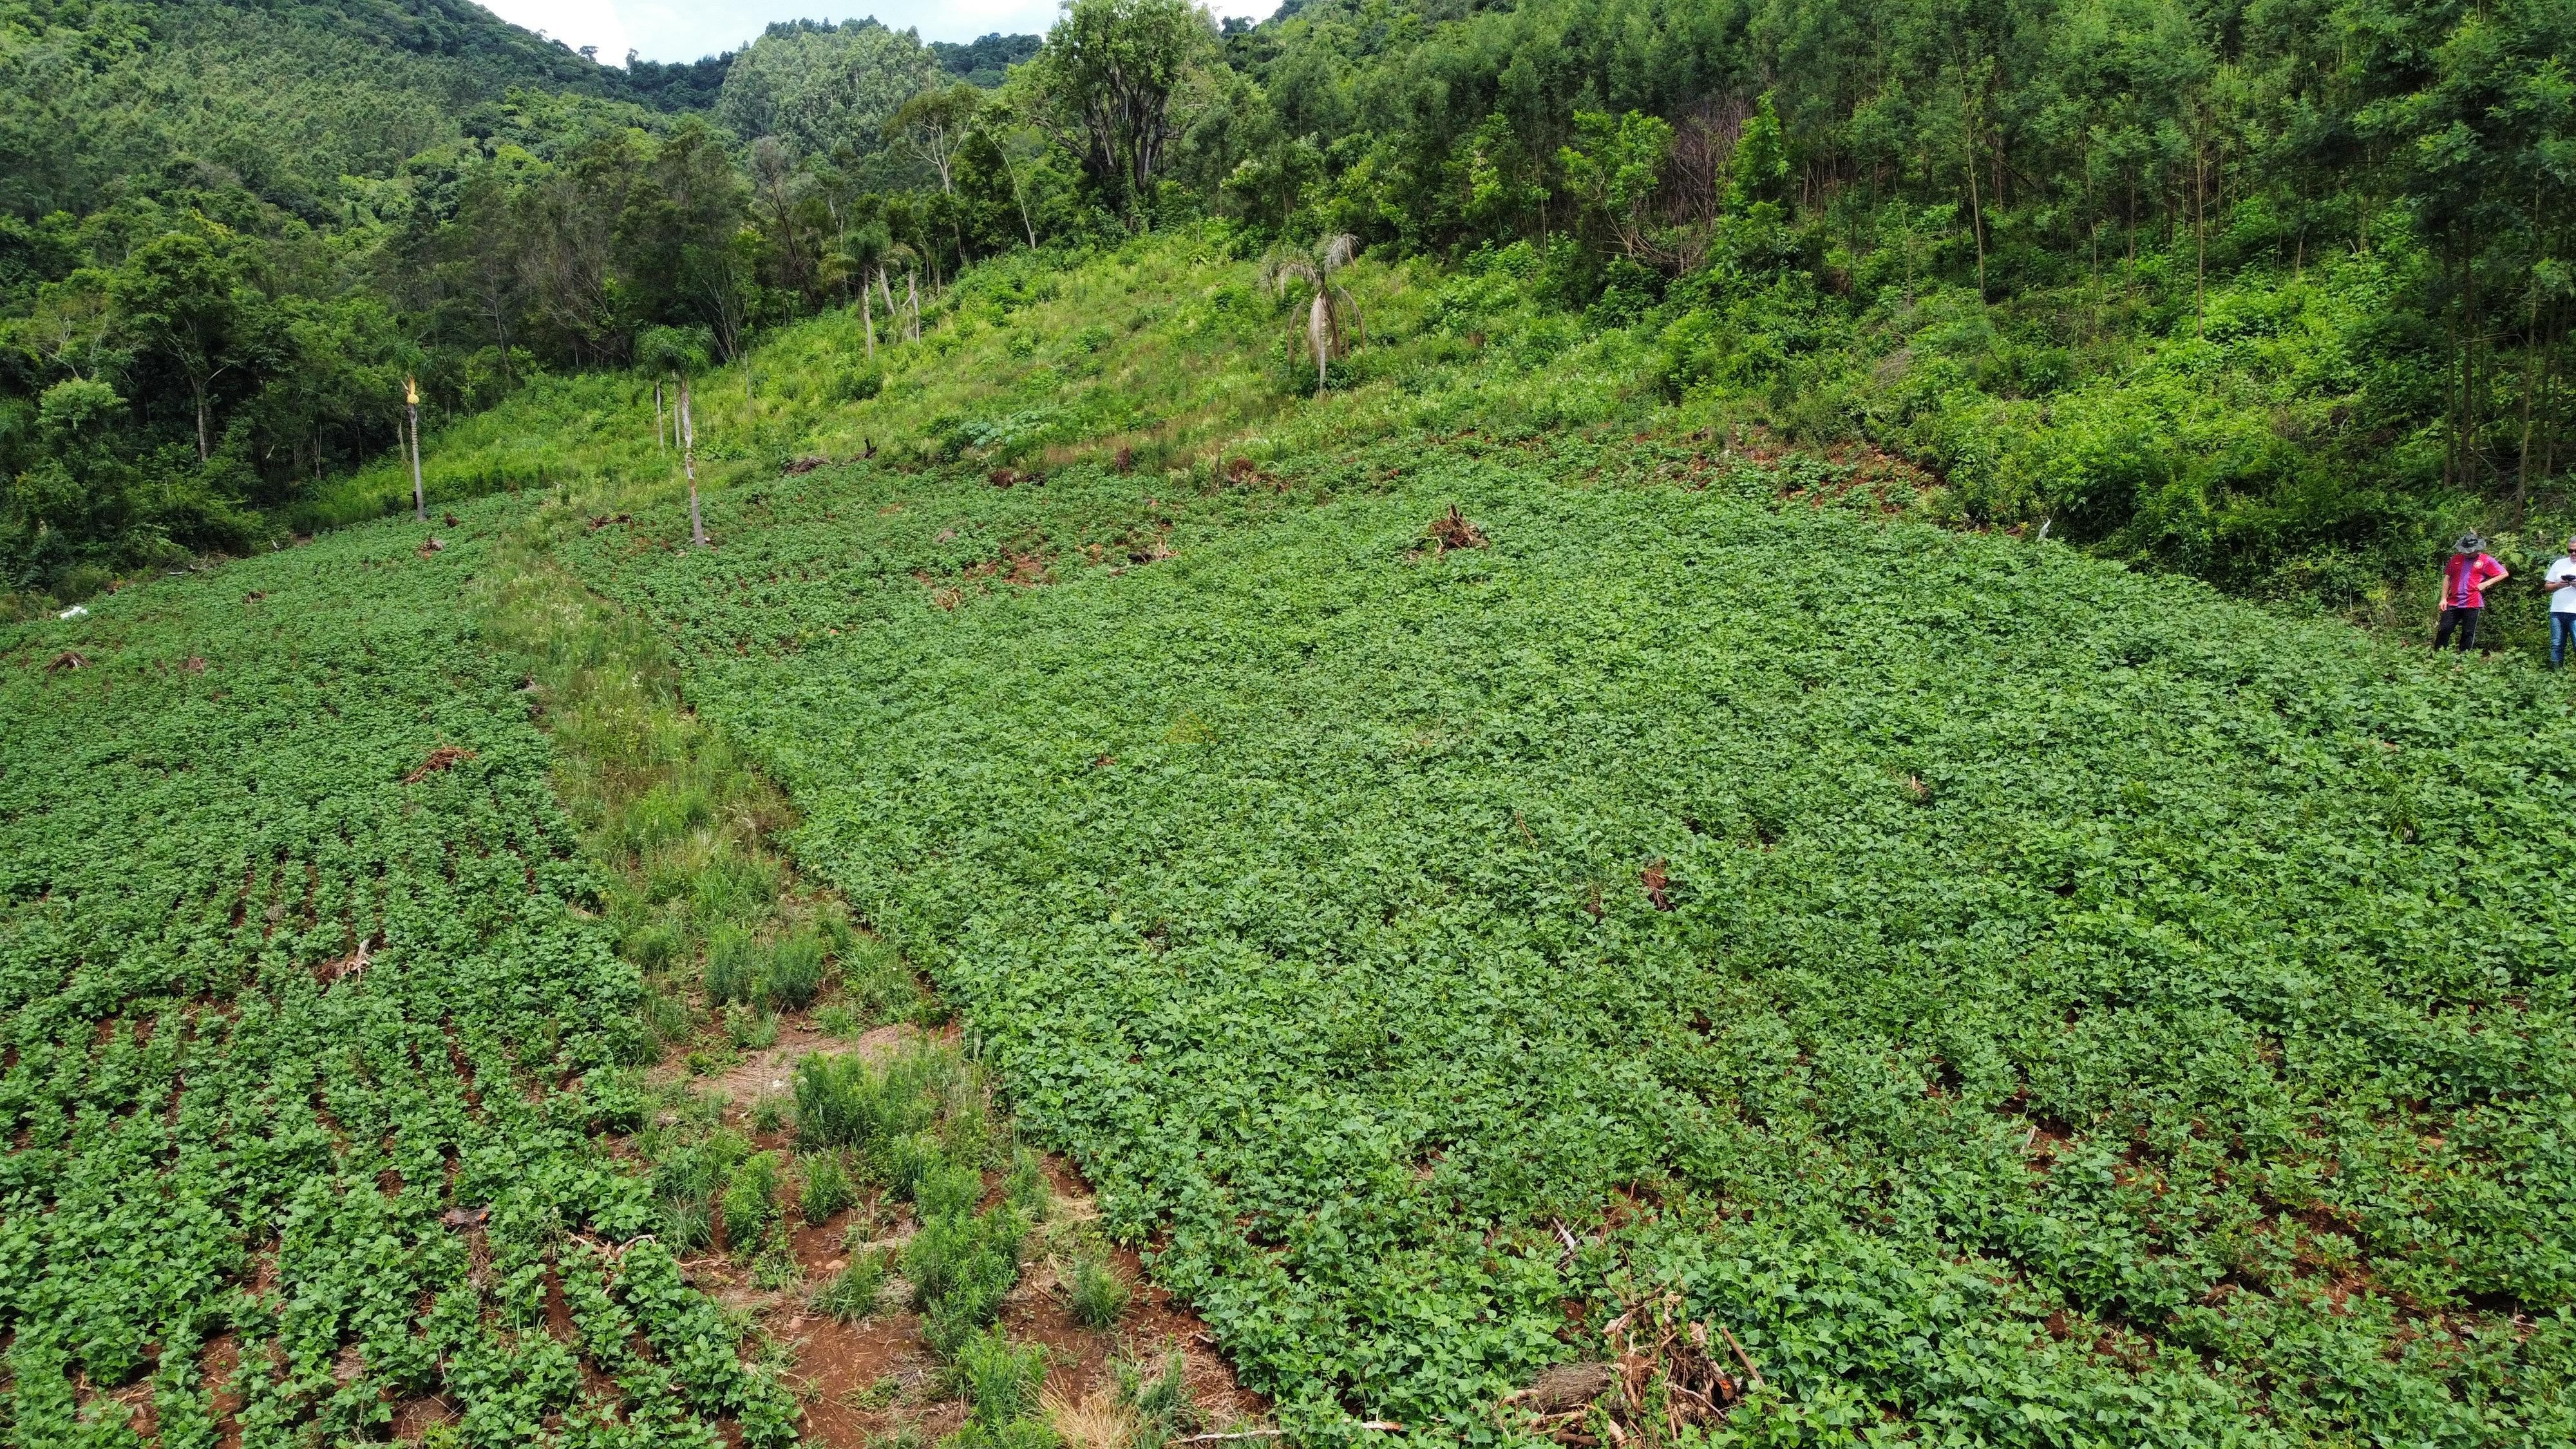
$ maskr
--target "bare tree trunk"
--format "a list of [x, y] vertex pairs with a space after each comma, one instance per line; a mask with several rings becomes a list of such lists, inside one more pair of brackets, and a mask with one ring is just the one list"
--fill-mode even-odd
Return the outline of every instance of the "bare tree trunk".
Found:
[[[1979, 196], [1976, 157], [1977, 112], [1973, 102], [1966, 102], [1967, 123], [1965, 129], [1966, 152], [1964, 169], [1970, 193], [1972, 236], [1975, 242], [1978, 286], [1981, 303], [1986, 300], [1987, 294], [1985, 239], [1983, 235], [1981, 201]], [[1963, 85], [1963, 102], [1967, 101]]]
[[863, 326], [868, 357], [873, 361], [876, 349], [872, 315], [873, 296], [866, 280], [863, 276], [859, 297], [862, 306]]
[[1329, 382], [1327, 365], [1331, 349], [1331, 336], [1328, 298], [1319, 281], [1317, 293], [1310, 307], [1308, 330], [1310, 346], [1314, 353], [1318, 369], [1318, 398], [1322, 396]]
[[679, 403], [679, 427], [684, 457], [684, 471], [687, 479], [692, 540], [693, 546], [704, 549], [708, 543], [702, 521], [697, 484], [694, 471], [694, 435], [688, 382], [685, 376], [680, 380]]
[[2463, 273], [2461, 480], [2463, 486], [2472, 486], [2476, 457], [2475, 349], [2477, 341], [2476, 324], [2474, 225], [2472, 220], [2468, 225], [2463, 254]]
[[656, 379], [653, 389], [653, 397], [655, 413], [657, 452], [666, 451], [662, 382]]
[[908, 334], [909, 340], [918, 341], [921, 335], [920, 330], [918, 288], [918, 271], [907, 273]]
[[2194, 138], [2195, 160], [2195, 190], [2194, 197], [2196, 254], [2195, 271], [2195, 337], [2205, 336], [2205, 297], [2206, 241], [2205, 217], [2207, 185], [2207, 165], [2205, 140], [2197, 133]]
[[2525, 376], [2522, 401], [2521, 433], [2516, 483], [2517, 518], [2519, 522], [2528, 492], [2534, 420], [2534, 406], [2538, 377], [2539, 338], [2538, 333], [2538, 289], [2536, 278], [2531, 288], [2525, 335]]
[[1007, 175], [1011, 182], [1016, 203], [1022, 217], [1029, 245], [1033, 251], [1037, 248], [1033, 225], [1027, 208], [1023, 191], [1007, 152], [1003, 151], [996, 141], [995, 148], [1004, 161]]
[[409, 429], [409, 450], [411, 471], [415, 487], [415, 508], [416, 522], [425, 524], [427, 520], [425, 504], [425, 491], [422, 478], [418, 434], [418, 411], [416, 398], [407, 402]]
[[195, 384], [192, 380], [195, 402], [195, 432], [201, 465], [210, 458], [208, 438], [206, 388], [201, 384]]

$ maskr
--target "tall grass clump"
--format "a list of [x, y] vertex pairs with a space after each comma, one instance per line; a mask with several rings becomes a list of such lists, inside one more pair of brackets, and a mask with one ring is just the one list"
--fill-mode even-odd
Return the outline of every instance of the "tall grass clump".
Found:
[[948, 1380], [970, 1404], [970, 1418], [949, 1441], [949, 1449], [1055, 1449], [1055, 1434], [1039, 1414], [1049, 1354], [1043, 1345], [1013, 1343], [997, 1328], [961, 1337], [953, 1350]]
[[808, 1153], [801, 1158], [802, 1178], [799, 1193], [799, 1206], [804, 1220], [810, 1225], [819, 1225], [853, 1205], [857, 1197], [856, 1191], [836, 1152]]
[[800, 1010], [812, 1003], [824, 984], [825, 944], [819, 935], [811, 931], [800, 931], [777, 940], [772, 946], [758, 983], [758, 992], [765, 1004], [775, 1010]]
[[777, 1155], [771, 1152], [754, 1153], [735, 1168], [721, 1202], [727, 1248], [737, 1257], [749, 1257], [779, 1215], [779, 1180]]
[[847, 1148], [880, 1163], [896, 1151], [895, 1143], [932, 1125], [942, 1109], [948, 1083], [963, 1070], [953, 1056], [934, 1047], [916, 1046], [898, 1053], [880, 1067], [855, 1053], [836, 1054], [812, 1053], [798, 1060], [792, 1076], [800, 1141], [812, 1149]]
[[814, 1295], [814, 1309], [842, 1323], [853, 1323], [874, 1314], [882, 1298], [888, 1277], [889, 1255], [884, 1249], [872, 1249], [852, 1255], [847, 1263]]

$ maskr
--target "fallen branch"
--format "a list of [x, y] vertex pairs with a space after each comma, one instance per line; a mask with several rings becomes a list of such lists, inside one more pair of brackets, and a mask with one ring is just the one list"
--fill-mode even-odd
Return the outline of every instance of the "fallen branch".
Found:
[[1764, 1380], [1744, 1348], [1732, 1333], [1730, 1328], [1720, 1324], [1720, 1331], [1738, 1360], [1746, 1370], [1751, 1388], [1758, 1389], [1763, 1386]]
[[[1280, 1438], [1285, 1436], [1288, 1431], [1277, 1428], [1203, 1434], [1167, 1441], [1171, 1444], [1192, 1444]], [[1385, 1432], [1401, 1432], [1405, 1426], [1395, 1421], [1367, 1420], [1359, 1425], [1364, 1429]]]

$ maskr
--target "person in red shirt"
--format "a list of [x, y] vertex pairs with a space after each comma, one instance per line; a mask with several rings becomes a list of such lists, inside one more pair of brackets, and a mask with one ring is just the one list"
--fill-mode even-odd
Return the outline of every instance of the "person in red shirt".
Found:
[[2460, 537], [2445, 567], [2441, 608], [2431, 646], [2437, 652], [2456, 633], [2460, 653], [2474, 647], [2486, 586], [2509, 577], [2508, 571], [2484, 549], [2483, 539], [2471, 532]]

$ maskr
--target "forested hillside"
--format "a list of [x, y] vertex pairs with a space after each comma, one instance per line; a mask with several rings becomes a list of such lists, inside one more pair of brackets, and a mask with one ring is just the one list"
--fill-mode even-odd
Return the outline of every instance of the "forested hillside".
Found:
[[541, 371], [737, 358], [778, 325], [824, 308], [906, 309], [970, 261], [1018, 248], [1077, 252], [1142, 230], [1208, 220], [1243, 257], [1333, 234], [1454, 268], [1462, 313], [1496, 266], [1537, 284], [1549, 328], [1650, 340], [1635, 396], [1800, 444], [1866, 441], [1934, 469], [1948, 485], [1926, 506], [1952, 523], [2034, 529], [2248, 590], [2367, 610], [2455, 524], [2514, 531], [2563, 502], [2574, 21], [2566, 5], [2037, 3], [1548, 0], [1479, 9], [1336, 0], [1221, 29], [1178, 0], [1084, 0], [1034, 53], [1006, 41], [942, 50], [867, 22], [778, 26], [729, 64], [606, 72], [458, 7], [242, 9], [202, 2], [148, 13], [91, 5], [12, 8], [5, 422], [12, 587], [71, 593], [185, 547], [254, 547], [301, 491], [390, 447], [397, 376], [420, 374], [433, 421], [486, 406]]

